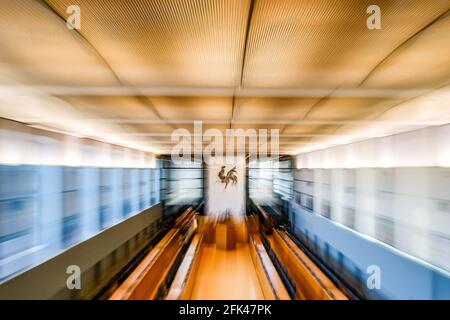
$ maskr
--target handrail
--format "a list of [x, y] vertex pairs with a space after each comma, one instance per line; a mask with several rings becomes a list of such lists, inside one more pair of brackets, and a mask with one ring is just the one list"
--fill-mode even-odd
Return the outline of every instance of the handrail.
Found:
[[195, 281], [202, 252], [203, 235], [197, 233], [193, 238], [190, 246], [177, 272], [167, 295], [165, 299], [168, 300], [183, 300], [190, 299], [192, 294], [193, 286]]
[[268, 300], [290, 300], [290, 297], [284, 285], [266, 251], [258, 234], [250, 234], [250, 244], [251, 256], [256, 269], [258, 278], [260, 282], [264, 297]]
[[259, 234], [258, 221], [257, 216], [248, 216], [246, 220], [247, 228], [249, 232], [250, 252], [261, 286], [265, 299], [272, 300], [290, 300], [290, 297], [267, 252], [265, 249]]

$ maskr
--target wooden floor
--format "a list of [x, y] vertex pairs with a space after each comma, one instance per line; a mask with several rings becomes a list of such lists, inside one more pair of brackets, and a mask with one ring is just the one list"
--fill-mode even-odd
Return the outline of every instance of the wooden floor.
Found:
[[244, 245], [240, 245], [234, 250], [227, 251], [218, 249], [214, 246], [204, 246], [198, 272], [191, 298], [195, 300], [209, 300], [213, 299], [222, 300], [234, 300], [241, 299], [256, 300], [264, 298], [250, 254], [250, 250], [248, 244]]

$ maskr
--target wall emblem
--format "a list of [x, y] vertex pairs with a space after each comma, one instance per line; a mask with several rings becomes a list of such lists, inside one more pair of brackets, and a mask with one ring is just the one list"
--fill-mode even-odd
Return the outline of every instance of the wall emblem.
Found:
[[219, 170], [218, 176], [220, 180], [220, 182], [225, 184], [225, 190], [231, 181], [231, 184], [235, 186], [237, 183], [237, 179], [238, 181], [237, 175], [236, 166], [231, 169], [225, 174], [225, 166], [222, 166], [220, 172]]

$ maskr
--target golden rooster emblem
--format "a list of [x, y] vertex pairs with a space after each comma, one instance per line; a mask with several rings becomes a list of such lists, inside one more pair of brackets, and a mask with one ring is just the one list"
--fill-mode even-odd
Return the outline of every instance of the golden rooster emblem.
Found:
[[236, 166], [231, 169], [225, 174], [225, 166], [222, 166], [220, 172], [219, 170], [218, 176], [221, 182], [221, 183], [225, 183], [225, 190], [230, 182], [232, 183], [232, 185], [236, 185], [237, 181], [238, 180], [236, 175], [237, 171], [236, 170]]

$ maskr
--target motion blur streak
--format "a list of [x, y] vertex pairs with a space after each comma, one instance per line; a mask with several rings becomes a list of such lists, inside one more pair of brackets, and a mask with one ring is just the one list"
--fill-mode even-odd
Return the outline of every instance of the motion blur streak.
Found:
[[94, 141], [31, 128], [16, 122], [0, 120], [0, 282], [10, 277], [48, 259], [64, 250], [133, 215], [159, 202], [159, 170], [154, 155]]

